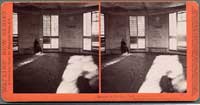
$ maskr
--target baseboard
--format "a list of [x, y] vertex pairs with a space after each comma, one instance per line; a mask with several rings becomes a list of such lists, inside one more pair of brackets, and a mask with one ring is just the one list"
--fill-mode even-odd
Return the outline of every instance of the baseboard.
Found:
[[18, 53], [21, 54], [34, 54], [34, 52], [32, 48], [20, 48]]
[[119, 49], [106, 49], [105, 55], [106, 54], [121, 54], [121, 50]]
[[62, 47], [61, 50], [61, 52], [74, 53], [81, 53], [81, 48], [68, 48]]
[[164, 53], [168, 51], [168, 49], [166, 48], [160, 48], [151, 47], [147, 48], [148, 52], [153, 52], [160, 53]]

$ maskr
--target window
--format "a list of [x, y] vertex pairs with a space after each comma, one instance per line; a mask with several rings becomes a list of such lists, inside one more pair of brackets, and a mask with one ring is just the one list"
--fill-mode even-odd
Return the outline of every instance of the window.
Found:
[[18, 39], [18, 17], [17, 13], [14, 13], [13, 16], [13, 51], [16, 52], [19, 50]]
[[186, 38], [186, 12], [184, 11], [180, 11], [175, 13], [170, 13], [169, 16], [169, 49], [171, 50], [186, 51], [186, 45], [187, 47]]
[[129, 17], [130, 33], [130, 49], [145, 49], [145, 17], [143, 16], [131, 16]]
[[84, 13], [83, 19], [84, 18], [83, 24], [84, 26], [83, 25], [84, 30], [83, 35], [83, 50], [89, 50], [89, 52], [92, 48], [91, 47], [91, 29], [92, 31], [91, 22], [91, 12], [87, 12], [89, 13]]
[[43, 15], [43, 49], [58, 49], [59, 47], [59, 35], [58, 28], [59, 30], [58, 26], [59, 28], [58, 23], [59, 25], [58, 21], [59, 23], [58, 15]]
[[[98, 35], [99, 33], [99, 12], [97, 11], [91, 11], [93, 12], [88, 12], [83, 14], [84, 21], [83, 23], [84, 27], [83, 25], [84, 29], [83, 36], [83, 50], [92, 51], [90, 50], [94, 51], [98, 51], [99, 47], [99, 39], [98, 41], [99, 37]], [[102, 25], [101, 29], [102, 27], [101, 32], [101, 38], [103, 41], [104, 35], [104, 16], [105, 15], [101, 14], [101, 27]], [[101, 47], [103, 51], [105, 51], [105, 47], [103, 46]]]
[[101, 18], [100, 16], [101, 22], [101, 27], [100, 25], [101, 29], [99, 30], [101, 30], [100, 34], [102, 35], [100, 35], [101, 39], [101, 51], [104, 52], [105, 52], [105, 44], [106, 46], [105, 41], [105, 33], [104, 28], [105, 30], [104, 23], [104, 14], [101, 14]]

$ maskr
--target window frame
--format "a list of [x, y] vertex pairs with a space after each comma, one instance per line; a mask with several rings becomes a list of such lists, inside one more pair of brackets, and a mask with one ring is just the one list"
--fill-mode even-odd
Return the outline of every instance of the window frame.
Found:
[[[18, 13], [13, 13], [13, 34], [12, 32], [13, 36], [13, 52], [19, 52], [19, 37], [18, 26]], [[14, 15], [16, 15], [16, 20], [15, 21], [17, 22], [16, 27], [14, 23]], [[14, 33], [14, 27], [16, 28], [17, 32], [18, 33]], [[17, 47], [17, 50], [14, 50], [14, 47]], [[15, 45], [15, 43], [16, 43], [16, 44]]]
[[[130, 50], [145, 50], [146, 48], [146, 34], [145, 25], [146, 21], [145, 20], [145, 16], [129, 16], [129, 33], [130, 35], [129, 34], [130, 40], [130, 46], [129, 44]], [[144, 36], [140, 36], [138, 33], [139, 29], [138, 28], [138, 17], [143, 17], [144, 19]], [[134, 21], [130, 19], [131, 17], [135, 17], [136, 19], [136, 28], [137, 28], [136, 30], [137, 32], [136, 31], [137, 35], [135, 36], [131, 36], [131, 21]], [[138, 40], [140, 39], [144, 39], [145, 40], [144, 44], [144, 48], [140, 48], [139, 45]], [[132, 40], [136, 39], [137, 40], [136, 44], [137, 43], [136, 47], [137, 45], [137, 48], [131, 48], [131, 43], [132, 45], [131, 40], [134, 39]]]
[[[43, 15], [43, 34], [42, 39], [43, 37], [43, 42], [42, 46], [43, 50], [59, 50], [60, 47], [59, 44], [60, 46], [59, 41], [60, 43], [59, 38], [60, 38], [59, 35], [59, 15], [53, 15], [47, 14], [49, 15]], [[56, 36], [52, 36], [52, 23], [51, 25], [52, 21], [52, 16], [58, 16], [58, 21], [57, 19], [58, 23], [58, 28], [57, 26], [58, 30], [58, 35]], [[49, 32], [50, 30], [50, 35], [49, 36], [45, 36], [44, 33], [44, 16], [49, 16], [50, 18], [49, 23], [50, 21], [50, 29]], [[57, 39], [58, 41], [58, 47], [56, 48], [52, 48], [51, 38], [52, 39]], [[44, 40], [46, 37], [49, 41], [50, 39], [50, 43], [49, 43], [51, 47], [49, 48], [44, 48]]]
[[[99, 22], [100, 22], [99, 19], [99, 14], [101, 14], [101, 17], [103, 14], [103, 17], [105, 20], [104, 15], [103, 13], [98, 13], [100, 12], [98, 11], [89, 11], [91, 12], [86, 12], [86, 13], [90, 13], [91, 18], [90, 22], [91, 20], [91, 27], [90, 34], [91, 36], [86, 35], [85, 37], [84, 33], [85, 34], [83, 31], [83, 49], [82, 47], [83, 51], [87, 51], [98, 52], [99, 50], [99, 45], [100, 47], [99, 41], [99, 37], [100, 37], [101, 37], [101, 49], [103, 44], [104, 49], [103, 51], [101, 50], [103, 52], [105, 52], [105, 31], [104, 31], [103, 35], [102, 32], [100, 36], [99, 36]], [[90, 50], [84, 49], [84, 39], [91, 39], [91, 43], [90, 46], [91, 44], [91, 48]], [[94, 24], [98, 25], [95, 27], [98, 28], [94, 31], [97, 33], [92, 33], [94, 32], [93, 28], [93, 24]], [[94, 20], [93, 15], [96, 14], [97, 16], [96, 20]], [[94, 45], [93, 46], [93, 42], [97, 42], [98, 44], [98, 46]], [[85, 12], [84, 14], [83, 12], [83, 21], [85, 17], [84, 16]], [[84, 21], [83, 22], [83, 26], [85, 26]], [[105, 25], [104, 22], [103, 25]], [[104, 28], [103, 26], [104, 30], [106, 29]], [[104, 44], [102, 43], [103, 41], [104, 43]], [[101, 25], [102, 27], [102, 22]], [[84, 31], [86, 30], [82, 30]]]
[[[186, 15], [187, 17], [187, 12], [184, 10], [180, 11], [177, 11], [172, 13], [169, 13], [169, 17], [170, 15], [171, 14], [175, 13], [176, 15], [176, 35], [171, 35], [170, 30], [170, 17], [169, 20], [169, 38], [168, 43], [169, 41], [168, 47], [169, 51], [176, 51], [183, 52], [181, 51], [185, 52], [187, 49], [187, 19]], [[185, 26], [186, 31], [185, 36], [180, 36], [178, 33], [178, 25], [179, 23], [177, 22], [185, 22], [186, 26], [185, 24], [186, 28]], [[179, 41], [180, 43], [180, 39], [178, 38], [185, 38], [186, 47], [185, 45], [184, 47], [186, 48], [180, 49], [182, 48], [179, 48], [184, 46], [179, 46], [178, 43]], [[175, 39], [176, 41], [176, 49], [171, 49], [170, 46], [171, 42], [170, 44], [170, 39]], [[184, 12], [186, 16], [185, 15], [185, 19], [180, 21], [179, 19], [178, 21], [179, 16], [178, 18], [179, 14], [183, 14]]]

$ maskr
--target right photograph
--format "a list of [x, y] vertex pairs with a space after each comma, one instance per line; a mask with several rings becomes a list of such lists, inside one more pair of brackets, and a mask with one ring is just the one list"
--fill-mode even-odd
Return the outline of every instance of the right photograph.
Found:
[[186, 2], [102, 2], [101, 5], [101, 55], [102, 62], [101, 79], [101, 92], [104, 93], [187, 93], [187, 69], [186, 65], [187, 51], [187, 46], [186, 9]]

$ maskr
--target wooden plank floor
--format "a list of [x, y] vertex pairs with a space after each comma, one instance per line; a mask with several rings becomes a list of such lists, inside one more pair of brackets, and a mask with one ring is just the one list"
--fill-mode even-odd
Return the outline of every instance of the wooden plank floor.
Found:
[[[102, 92], [109, 93], [127, 93], [131, 92], [135, 93], [137, 92], [144, 81], [147, 73], [152, 64], [153, 61], [158, 54], [148, 53], [133, 53], [132, 55], [127, 57], [119, 62], [109, 66], [105, 67], [102, 71]], [[116, 59], [119, 55], [107, 55], [103, 57], [103, 63], [107, 62], [112, 59]], [[179, 56], [180, 61], [182, 64], [184, 68], [184, 72], [185, 71], [186, 65], [186, 57], [184, 56]]]
[[[57, 88], [59, 85], [62, 79], [62, 75], [64, 71], [70, 56], [74, 55], [78, 55], [77, 54], [59, 53], [47, 53], [44, 55], [39, 57], [39, 58], [32, 62], [22, 66], [14, 70], [14, 93], [55, 93]], [[15, 63], [13, 64], [18, 64], [25, 59], [29, 58], [27, 57], [32, 57], [31, 55], [27, 56], [29, 55], [22, 56], [24, 55], [19, 55], [21, 56], [16, 56], [13, 58], [19, 58], [13, 62]], [[97, 56], [93, 56], [94, 60], [95, 63], [98, 64], [98, 58]]]

